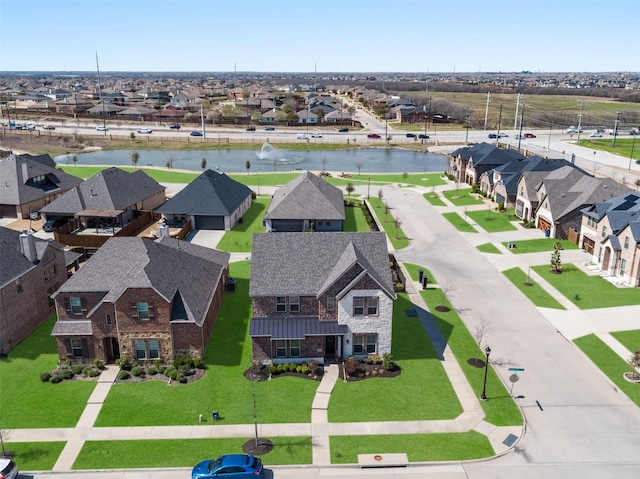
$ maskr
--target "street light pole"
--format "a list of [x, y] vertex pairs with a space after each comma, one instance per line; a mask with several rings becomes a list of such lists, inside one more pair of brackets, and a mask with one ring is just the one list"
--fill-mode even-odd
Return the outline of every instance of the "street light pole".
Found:
[[487, 400], [486, 391], [487, 374], [488, 372], [489, 357], [491, 352], [490, 346], [486, 346], [484, 350], [486, 355], [485, 370], [484, 378], [483, 389], [482, 393], [480, 397], [481, 400], [485, 401]]
[[369, 175], [368, 180], [367, 198], [369, 199], [370, 197], [370, 183], [371, 179]]
[[630, 155], [628, 170], [632, 169], [631, 168], [631, 164], [633, 159], [633, 155], [635, 146], [636, 135], [635, 137], [635, 134], [632, 143], [632, 147]]

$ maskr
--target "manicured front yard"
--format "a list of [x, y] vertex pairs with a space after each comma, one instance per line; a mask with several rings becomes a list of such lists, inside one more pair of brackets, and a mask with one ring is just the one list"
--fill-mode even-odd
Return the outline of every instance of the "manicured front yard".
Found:
[[511, 223], [520, 219], [515, 216], [513, 208], [502, 212], [491, 210], [482, 210], [470, 211], [466, 214], [486, 231], [490, 233], [495, 232], [509, 231], [518, 229]]
[[501, 243], [507, 248], [509, 243], [515, 244], [515, 248], [509, 250], [514, 254], [521, 254], [543, 252], [547, 251], [552, 252], [554, 249], [555, 242], [560, 242], [564, 250], [578, 249], [579, 246], [567, 240], [548, 238], [538, 238], [540, 239], [525, 240], [521, 240], [510, 242], [505, 242]]
[[471, 189], [462, 189], [456, 190], [454, 189], [443, 192], [443, 196], [453, 204], [456, 206], [461, 206], [478, 205], [483, 203], [483, 201], [476, 198], [476, 195], [471, 193]]
[[[14, 459], [20, 471], [44, 471], [51, 470], [55, 464], [66, 443], [62, 442], [8, 442], [9, 437], [5, 437], [4, 442], [5, 450], [15, 453]], [[34, 477], [22, 475], [18, 477]]]
[[493, 254], [502, 254], [502, 253], [496, 246], [491, 243], [487, 243], [476, 246], [478, 247], [476, 248], [481, 252]]
[[8, 357], [0, 361], [0, 429], [63, 427], [75, 427], [96, 384], [96, 380], [74, 380], [55, 384], [40, 381], [40, 373], [50, 372], [58, 366], [58, 356], [55, 338], [50, 335], [56, 320], [55, 314], [34, 332], [9, 352]]
[[446, 219], [457, 229], [462, 232], [473, 233], [478, 232], [474, 228], [457, 213], [455, 212], [450, 212], [448, 213], [444, 213], [442, 216]]
[[406, 294], [398, 294], [398, 298], [394, 303], [392, 348], [394, 359], [402, 369], [402, 373], [394, 378], [377, 377], [355, 382], [337, 382], [331, 395], [328, 413], [330, 422], [354, 422], [453, 419], [462, 413], [462, 408], [436, 353], [418, 317], [408, 317], [405, 310], [414, 308]]
[[640, 304], [640, 294], [638, 288], [618, 288], [599, 276], [590, 276], [586, 274], [573, 264], [563, 264], [561, 275], [549, 273], [549, 265], [543, 265], [532, 267], [535, 271], [577, 306], [582, 309], [587, 309], [634, 305]]
[[440, 194], [435, 192], [431, 193], [427, 193], [423, 194], [423, 197], [430, 203], [434, 206], [447, 206], [445, 202], [440, 198]]
[[400, 225], [396, 228], [395, 223], [395, 218], [392, 204], [389, 209], [385, 209], [385, 203], [384, 198], [381, 200], [376, 197], [371, 197], [369, 200], [372, 213], [376, 215], [378, 219], [378, 223], [382, 226], [394, 249], [398, 250], [408, 246], [409, 242], [401, 228], [401, 223], [402, 219], [400, 219]]
[[243, 223], [236, 224], [232, 230], [226, 231], [224, 235], [216, 247], [219, 250], [229, 252], [251, 252], [252, 239], [253, 233], [262, 233], [266, 231], [262, 223], [263, 216], [270, 203], [271, 199], [266, 197], [257, 197], [253, 204], [245, 214], [243, 218]]
[[[96, 469], [124, 469], [147, 468], [190, 467], [203, 460], [214, 458], [222, 454], [243, 454], [242, 446], [249, 438], [215, 438], [211, 439], [149, 440], [114, 441], [86, 441], [73, 467], [74, 470]], [[274, 446], [272, 451], [261, 457], [265, 466], [295, 464], [312, 464], [311, 438], [307, 436], [264, 438], [270, 440]]]
[[640, 329], [637, 330], [623, 331], [609, 333], [617, 340], [633, 353], [634, 352], [640, 349]]
[[243, 372], [251, 366], [251, 341], [248, 335], [250, 312], [250, 302], [248, 296], [249, 262], [230, 263], [230, 274], [236, 281], [236, 292], [226, 294], [210, 341], [205, 360], [208, 369], [205, 377], [191, 384], [169, 386], [160, 380], [140, 383], [114, 384], [96, 422], [96, 426], [134, 426], [198, 424], [198, 416], [210, 417], [212, 409], [219, 410], [222, 420], [220, 424], [253, 423], [253, 390], [256, 394], [259, 421], [263, 423], [309, 422], [312, 401], [319, 382], [291, 377], [284, 377], [262, 382], [252, 382], [244, 378]]
[[528, 299], [538, 307], [542, 307], [558, 309], [566, 309], [543, 288], [532, 280], [522, 269], [517, 267], [502, 272]]

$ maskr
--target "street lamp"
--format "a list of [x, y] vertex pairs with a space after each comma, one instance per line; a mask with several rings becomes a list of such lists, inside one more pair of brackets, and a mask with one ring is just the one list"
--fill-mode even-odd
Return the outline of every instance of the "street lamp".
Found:
[[369, 175], [368, 180], [367, 197], [369, 200], [370, 196], [370, 183], [371, 179]]
[[488, 370], [489, 358], [491, 351], [490, 347], [486, 346], [484, 350], [486, 355], [485, 370], [484, 378], [483, 389], [482, 393], [480, 397], [481, 400], [485, 401], [487, 400], [486, 393], [486, 388], [487, 376]]

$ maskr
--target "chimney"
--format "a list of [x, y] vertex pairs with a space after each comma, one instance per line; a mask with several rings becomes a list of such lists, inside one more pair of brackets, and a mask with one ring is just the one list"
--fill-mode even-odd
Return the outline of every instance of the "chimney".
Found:
[[166, 224], [162, 224], [159, 229], [160, 231], [160, 237], [169, 237], [169, 226], [165, 223]]
[[20, 236], [20, 242], [21, 252], [27, 259], [33, 263], [37, 262], [37, 253], [35, 245], [35, 241], [33, 235], [24, 230]]

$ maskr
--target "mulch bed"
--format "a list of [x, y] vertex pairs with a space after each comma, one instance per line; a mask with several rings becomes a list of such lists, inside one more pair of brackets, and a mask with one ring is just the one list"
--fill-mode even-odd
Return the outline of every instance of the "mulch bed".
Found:
[[[130, 378], [122, 380], [118, 378], [115, 382], [118, 383], [123, 383], [142, 382], [154, 380], [162, 381], [168, 383], [170, 379], [169, 377], [159, 373], [158, 374], [152, 375], [147, 374], [143, 376], [138, 376], [138, 377], [131, 375]], [[203, 369], [193, 368], [193, 374], [185, 377], [187, 379], [187, 383], [182, 383], [176, 380], [171, 380], [171, 385], [186, 385], [194, 382], [200, 379], [205, 376], [207, 370]]]
[[256, 439], [252, 439], [245, 442], [242, 447], [243, 451], [247, 454], [251, 454], [257, 456], [263, 455], [268, 453], [272, 450], [274, 446], [272, 442], [268, 439], [258, 438], [256, 445]]
[[[381, 364], [369, 364], [361, 362], [355, 372], [350, 375], [347, 375], [347, 382], [352, 382], [364, 380], [372, 378], [391, 378], [399, 376], [401, 373], [401, 369], [399, 366], [395, 365], [393, 369], [388, 371], [383, 368]], [[339, 372], [339, 377], [344, 379], [345, 375], [344, 369], [344, 365], [340, 363]]]
[[[311, 374], [307, 375], [295, 372], [285, 372], [275, 375], [271, 375], [271, 380], [280, 377], [297, 377], [310, 380], [321, 381], [324, 374], [324, 365], [319, 365], [315, 374]], [[244, 372], [244, 377], [249, 380], [254, 381], [262, 381], [269, 380], [269, 368], [265, 366], [261, 368], [251, 367]]]

